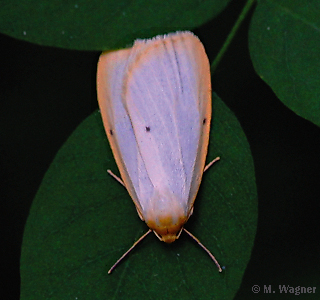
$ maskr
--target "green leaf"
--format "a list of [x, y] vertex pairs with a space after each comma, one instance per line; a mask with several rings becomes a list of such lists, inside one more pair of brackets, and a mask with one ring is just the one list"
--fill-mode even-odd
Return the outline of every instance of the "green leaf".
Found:
[[173, 299], [232, 299], [239, 288], [245, 270], [250, 257], [256, 231], [257, 215], [257, 198], [253, 163], [248, 143], [244, 134], [235, 117], [220, 99], [214, 94], [213, 105], [213, 117], [208, 158], [208, 162], [217, 156], [221, 156], [221, 160], [213, 165], [205, 174], [195, 205], [194, 213], [186, 226], [216, 257], [225, 270], [220, 274], [215, 265], [204, 251], [191, 238], [184, 234], [175, 242], [169, 245], [160, 242], [152, 233], [140, 244], [118, 265], [111, 275], [106, 274], [108, 270], [122, 254], [148, 229], [139, 218], [128, 192], [106, 172], [108, 168], [118, 173], [102, 124], [100, 113], [96, 112], [85, 120], [74, 132], [59, 151], [45, 176], [31, 208], [24, 235], [21, 259], [21, 299]]
[[107, 1], [95, 0], [80, 0], [76, 1], [46, 0], [5, 0], [1, 2], [0, 19], [0, 31], [11, 36], [38, 44], [59, 47], [83, 50], [105, 50], [124, 47], [138, 37], [142, 38], [149, 37], [162, 33], [185, 29], [191, 29], [197, 27], [211, 19], [224, 9], [229, 0], [212, 1], [208, 0], [187, 0], [169, 1], [155, 0], [147, 1], [111, 0]]
[[299, 115], [320, 126], [320, 61], [319, 57], [320, 41], [320, 5], [318, 0], [304, 1], [295, 1], [289, 0], [283, 1], [265, 0], [259, 2], [253, 17], [250, 30], [250, 50], [251, 56], [255, 69], [260, 76], [273, 90], [281, 101], [292, 110]]

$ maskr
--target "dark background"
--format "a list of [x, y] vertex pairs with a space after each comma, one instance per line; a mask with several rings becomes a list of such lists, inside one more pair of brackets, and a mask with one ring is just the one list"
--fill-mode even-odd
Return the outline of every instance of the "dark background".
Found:
[[[275, 299], [275, 295], [255, 294], [251, 290], [253, 285], [277, 287], [281, 285], [317, 287], [316, 294], [302, 294], [299, 299], [320, 299], [320, 239], [319, 216], [320, 178], [319, 173], [320, 131], [317, 126], [298, 116], [282, 104], [273, 92], [256, 74], [251, 63], [248, 47], [248, 31], [252, 10], [212, 77], [213, 89], [235, 114], [241, 124], [249, 142], [254, 160], [259, 201], [258, 227], [253, 252], [236, 299]], [[1, 62], [0, 99], [0, 183], [1, 215], [2, 225], [1, 252], [2, 290], [1, 295], [5, 299], [19, 299], [20, 289], [19, 261], [24, 227], [32, 201], [44, 175], [58, 150], [70, 135], [83, 120], [98, 108], [95, 87], [96, 64], [100, 53], [75, 51], [39, 46], [0, 35]], [[211, 63], [217, 54], [243, 6], [245, 1], [233, 1], [219, 17], [195, 31], [204, 44]], [[296, 295], [276, 295], [281, 299], [292, 299]], [[48, 91], [48, 81], [51, 87]]]

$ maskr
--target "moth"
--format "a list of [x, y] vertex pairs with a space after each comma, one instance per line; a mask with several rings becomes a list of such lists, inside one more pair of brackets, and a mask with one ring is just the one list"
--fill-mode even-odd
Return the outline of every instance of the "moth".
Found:
[[209, 61], [202, 43], [193, 33], [186, 31], [173, 33], [148, 39], [137, 39], [131, 48], [102, 53], [99, 60], [97, 70], [97, 92], [99, 105], [105, 130], [116, 162], [121, 175], [121, 179], [108, 170], [128, 191], [136, 207], [140, 219], [146, 223], [149, 229], [115, 264], [109, 271], [110, 274], [117, 264], [145, 237], [152, 231], [162, 242], [171, 243], [178, 239], [183, 230], [193, 238], [211, 257], [221, 273], [222, 270], [218, 262], [196, 237], [183, 227], [193, 212], [194, 203], [204, 171], [220, 158], [218, 157], [205, 168], [211, 118], [211, 82]]

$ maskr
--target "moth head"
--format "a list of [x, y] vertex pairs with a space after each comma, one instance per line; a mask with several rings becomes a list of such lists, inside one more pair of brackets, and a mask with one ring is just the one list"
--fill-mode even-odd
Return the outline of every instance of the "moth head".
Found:
[[180, 237], [181, 232], [185, 223], [186, 223], [187, 219], [188, 218], [184, 217], [179, 218], [175, 223], [170, 215], [167, 217], [158, 218], [157, 222], [151, 221], [147, 222], [148, 227], [153, 230], [153, 231], [158, 238], [162, 241], [166, 243], [171, 243], [173, 242]]
[[182, 227], [178, 233], [172, 234], [169, 233], [162, 236], [160, 236], [155, 230], [154, 232], [157, 237], [162, 241], [169, 244], [170, 243], [174, 242], [177, 238], [178, 239], [182, 230]]

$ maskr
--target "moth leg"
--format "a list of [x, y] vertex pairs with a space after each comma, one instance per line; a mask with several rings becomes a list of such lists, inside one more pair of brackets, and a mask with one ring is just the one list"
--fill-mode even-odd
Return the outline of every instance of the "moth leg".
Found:
[[137, 207], [136, 208], [137, 212], [141, 220], [144, 221], [143, 217], [141, 213]]
[[188, 215], [188, 219], [193, 213], [194, 209], [193, 205]]
[[203, 172], [204, 172], [210, 168], [216, 161], [220, 160], [220, 157], [216, 157], [215, 159], [211, 161], [208, 165], [206, 165]]
[[109, 174], [110, 175], [121, 184], [125, 187], [125, 186], [122, 180], [110, 170], [108, 169], [107, 171]]
[[[110, 170], [108, 168], [107, 172], [116, 180], [125, 187], [124, 182], [116, 175]], [[137, 212], [141, 220], [144, 221], [143, 217], [141, 213], [137, 207], [136, 206]]]

